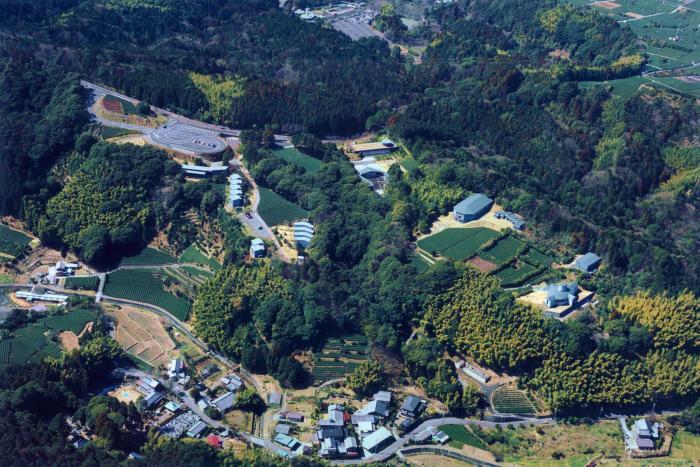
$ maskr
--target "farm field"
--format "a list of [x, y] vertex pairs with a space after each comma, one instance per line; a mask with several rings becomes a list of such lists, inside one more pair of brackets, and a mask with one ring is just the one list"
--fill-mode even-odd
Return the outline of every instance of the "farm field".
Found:
[[552, 259], [548, 256], [538, 250], [530, 247], [526, 254], [521, 256], [521, 259], [526, 262], [535, 266], [550, 266], [552, 263]]
[[319, 170], [322, 164], [322, 161], [302, 153], [297, 149], [293, 147], [284, 148], [273, 150], [273, 154], [283, 160], [303, 168], [309, 172], [315, 172]]
[[314, 360], [312, 374], [315, 386], [329, 380], [341, 378], [353, 372], [360, 363], [368, 359], [369, 355], [369, 350], [367, 338], [361, 335], [353, 335], [340, 338], [332, 338], [327, 340], [326, 344], [320, 352], [314, 354]]
[[700, 461], [700, 435], [695, 435], [691, 433], [683, 431], [680, 431], [674, 435], [671, 447], [670, 457], [676, 459], [682, 459]]
[[120, 266], [154, 266], [177, 263], [177, 259], [166, 253], [153, 248], [147, 247], [138, 254], [134, 256], [124, 257], [120, 263]]
[[491, 397], [492, 406], [497, 412], [509, 414], [532, 414], [536, 413], [536, 409], [532, 403], [528, 398], [523, 391], [505, 386], [499, 386], [493, 393]]
[[291, 221], [304, 218], [308, 216], [308, 212], [295, 204], [288, 201], [273, 191], [265, 188], [259, 188], [260, 198], [260, 202], [258, 208], [258, 213], [269, 226], [272, 226]]
[[103, 106], [108, 110], [114, 112], [126, 114], [138, 114], [137, 110], [133, 103], [124, 99], [118, 97], [111, 94], [107, 94], [103, 99]]
[[45, 333], [52, 331], [56, 334], [62, 331], [69, 331], [78, 335], [85, 325], [94, 318], [91, 310], [75, 310], [63, 315], [48, 316], [17, 330], [14, 337], [0, 341], [0, 366], [41, 360], [47, 356], [58, 357], [61, 353], [61, 349], [58, 344], [47, 337]]
[[188, 263], [197, 264], [211, 269], [215, 271], [219, 270], [221, 266], [217, 261], [207, 256], [194, 244], [185, 249], [177, 261], [180, 263]]
[[72, 289], [93, 290], [93, 291], [97, 290], [99, 285], [99, 281], [98, 277], [94, 276], [74, 276], [70, 277], [67, 277], [64, 284], [66, 288]]
[[510, 266], [502, 270], [495, 274], [501, 281], [502, 285], [505, 287], [517, 284], [531, 274], [533, 274], [537, 269], [533, 266], [527, 263], [522, 263], [518, 266]]
[[153, 313], [134, 307], [125, 307], [106, 310], [107, 314], [116, 320], [116, 326], [115, 339], [127, 352], [136, 357], [155, 367], [166, 365], [177, 347], [163, 326], [159, 317]]
[[10, 256], [13, 258], [20, 256], [25, 250], [31, 241], [30, 237], [19, 231], [10, 228], [4, 225], [0, 224], [0, 253]]
[[417, 242], [417, 246], [429, 254], [435, 252], [443, 256], [457, 261], [466, 259], [474, 255], [482, 245], [499, 235], [497, 232], [487, 228], [480, 227], [478, 228], [449, 228], [435, 234], [422, 239]]
[[190, 302], [167, 292], [162, 279], [165, 273], [161, 270], [118, 270], [107, 275], [107, 279], [104, 289], [104, 294], [108, 296], [146, 303], [163, 308], [179, 319], [184, 321], [188, 318], [191, 306]]
[[510, 236], [501, 239], [494, 245], [482, 252], [480, 256], [487, 260], [491, 261], [497, 264], [502, 264], [510, 260], [515, 257], [520, 248], [524, 247], [524, 243]]
[[486, 444], [473, 433], [473, 432], [463, 425], [444, 425], [439, 428], [450, 437], [449, 445], [460, 450], [465, 445], [472, 446], [481, 449], [485, 449], [487, 448]]

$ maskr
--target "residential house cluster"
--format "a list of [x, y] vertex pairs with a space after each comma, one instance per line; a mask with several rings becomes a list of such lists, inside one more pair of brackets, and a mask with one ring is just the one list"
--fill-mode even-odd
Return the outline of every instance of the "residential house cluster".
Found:
[[157, 404], [164, 398], [164, 393], [160, 391], [160, 383], [155, 379], [148, 377], [142, 377], [136, 382], [135, 387], [137, 391], [143, 395], [142, 406], [147, 409], [153, 408]]
[[449, 435], [440, 430], [436, 427], [431, 425], [431, 426], [426, 427], [426, 429], [420, 432], [413, 436], [412, 440], [417, 443], [422, 444], [426, 443], [430, 441], [440, 444], [446, 444], [450, 439]]
[[358, 458], [362, 456], [357, 441], [345, 427], [346, 415], [342, 405], [338, 404], [330, 404], [327, 410], [327, 417], [319, 421], [319, 427], [316, 434], [316, 437], [320, 443], [320, 447], [319, 456], [330, 459], [339, 458]]
[[220, 378], [218, 387], [219, 389], [217, 396], [213, 398], [209, 398], [206, 394], [200, 392], [200, 398], [197, 402], [198, 407], [202, 410], [205, 410], [210, 407], [214, 407], [223, 415], [234, 407], [236, 399], [236, 394], [243, 386], [243, 381], [237, 374], [231, 374]]
[[65, 277], [69, 277], [74, 275], [76, 270], [81, 268], [81, 263], [68, 263], [63, 261], [59, 261], [53, 266], [49, 267], [48, 272], [46, 276], [46, 282], [52, 285], [57, 284], [59, 278]]
[[399, 415], [396, 421], [396, 425], [405, 432], [409, 430], [417, 421], [427, 407], [427, 402], [413, 395], [409, 395], [404, 400], [399, 410]]
[[653, 450], [657, 447], [655, 441], [660, 439], [660, 435], [659, 431], [661, 427], [661, 424], [649, 421], [643, 418], [642, 419], [636, 420], [631, 430], [634, 436], [634, 440], [639, 450]]

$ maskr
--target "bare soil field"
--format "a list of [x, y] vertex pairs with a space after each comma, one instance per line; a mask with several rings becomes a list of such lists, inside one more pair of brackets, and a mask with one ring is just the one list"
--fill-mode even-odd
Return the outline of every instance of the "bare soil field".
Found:
[[481, 272], [486, 273], [490, 272], [497, 268], [497, 265], [494, 263], [478, 257], [476, 257], [469, 260], [468, 263], [480, 270]]
[[133, 307], [124, 306], [118, 309], [114, 308], [104, 311], [116, 320], [116, 327], [115, 338], [126, 351], [140, 358], [153, 366], [165, 366], [175, 351], [175, 344], [166, 331], [159, 317], [146, 311]]
[[80, 348], [78, 336], [71, 331], [64, 331], [59, 334], [61, 345], [64, 349], [68, 351], [75, 350]]
[[594, 6], [610, 10], [615, 9], [620, 7], [621, 5], [613, 1], [603, 0], [601, 1], [597, 1], [592, 3], [591, 6]]

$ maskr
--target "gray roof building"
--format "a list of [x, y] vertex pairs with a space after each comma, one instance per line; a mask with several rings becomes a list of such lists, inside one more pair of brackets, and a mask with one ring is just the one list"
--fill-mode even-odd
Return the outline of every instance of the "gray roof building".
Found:
[[232, 392], [228, 392], [211, 401], [212, 405], [216, 406], [222, 413], [228, 410], [233, 407], [235, 400], [235, 394]]
[[420, 398], [413, 396], [408, 396], [404, 401], [400, 409], [400, 411], [403, 415], [408, 417], [415, 418], [419, 416], [422, 411], [424, 407], [424, 403]]
[[592, 272], [597, 269], [601, 262], [601, 258], [592, 252], [589, 252], [584, 255], [578, 258], [574, 263], [576, 268], [584, 272]]
[[282, 400], [282, 394], [278, 392], [273, 392], [268, 395], [268, 404], [271, 405], [280, 405]]
[[454, 206], [453, 212], [454, 218], [458, 221], [463, 223], [471, 221], [479, 218], [485, 214], [490, 209], [493, 204], [493, 200], [480, 193], [475, 193]]
[[563, 283], [555, 285], [550, 285], [545, 288], [546, 296], [543, 304], [549, 308], [554, 308], [560, 306], [572, 306], [577, 302], [578, 288], [577, 283], [574, 282], [570, 283]]
[[365, 437], [362, 441], [362, 447], [366, 450], [372, 453], [376, 453], [380, 451], [394, 440], [392, 433], [385, 427], [382, 427], [377, 430], [371, 434]]

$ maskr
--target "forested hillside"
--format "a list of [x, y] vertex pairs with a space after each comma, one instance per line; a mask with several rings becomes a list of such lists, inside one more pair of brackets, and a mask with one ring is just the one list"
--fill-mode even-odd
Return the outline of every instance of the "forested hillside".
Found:
[[[526, 0], [515, 2], [470, 2], [467, 15], [445, 20], [447, 32], [429, 49], [423, 65], [414, 74], [416, 85], [425, 90], [403, 111], [388, 120], [392, 134], [409, 142], [421, 169], [407, 178], [394, 195], [412, 206], [414, 221], [423, 230], [438, 213], [445, 213], [454, 200], [442, 193], [459, 187], [495, 196], [507, 208], [537, 222], [536, 236], [553, 247], [562, 244], [578, 252], [593, 250], [605, 255], [615, 276], [627, 275], [615, 288], [640, 286], [677, 291], [687, 287], [697, 291], [700, 280], [697, 251], [697, 190], [689, 189], [697, 180], [691, 171], [674, 167], [680, 152], [692, 150], [672, 147], [696, 145], [697, 113], [691, 100], [653, 90], [626, 100], [612, 96], [604, 87], [580, 87], [574, 79], [590, 79], [598, 70], [606, 76], [630, 73], [639, 69], [641, 55], [631, 31], [590, 11]], [[598, 286], [607, 288], [612, 284], [601, 280]]]

